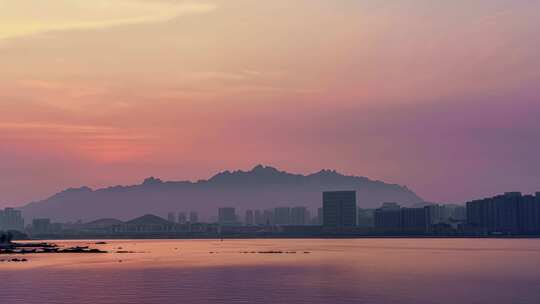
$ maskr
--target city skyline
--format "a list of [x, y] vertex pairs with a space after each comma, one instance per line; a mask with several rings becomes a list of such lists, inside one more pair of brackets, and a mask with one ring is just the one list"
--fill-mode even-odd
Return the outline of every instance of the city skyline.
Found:
[[85, 185], [93, 188], [133, 184], [151, 175], [167, 180], [198, 180], [225, 169], [246, 169], [258, 163], [270, 164], [293, 172], [313, 172], [325, 168], [408, 186], [428, 201], [458, 202], [506, 191], [535, 192], [540, 184], [538, 153], [540, 94], [537, 83], [540, 73], [538, 27], [539, 2], [493, 0], [436, 2], [424, 0], [389, 1], [311, 0], [262, 2], [245, 0], [153, 1], [141, 0], [63, 1], [1, 0], [0, 5], [0, 171], [0, 206], [19, 205], [49, 196], [63, 189]]
[[211, 303], [222, 304], [328, 303], [473, 304], [540, 303], [540, 88], [540, 0], [81, 0], [0, 0], [0, 291], [0, 304], [76, 303], [85, 304]]
[[414, 206], [403, 206], [394, 202], [385, 202], [375, 208], [367, 209], [357, 207], [356, 191], [324, 191], [316, 212], [304, 206], [283, 206], [267, 209], [244, 209], [245, 217], [241, 217], [241, 210], [230, 206], [217, 207], [214, 215], [200, 220], [198, 212], [190, 211], [189, 221], [186, 211], [178, 211], [178, 218], [175, 211], [169, 211], [166, 217], [150, 213], [123, 220], [107, 216], [84, 221], [80, 220], [64, 222], [55, 221], [47, 217], [25, 218], [20, 210], [10, 208], [0, 209], [0, 231], [14, 233], [20, 235], [26, 233], [33, 238], [55, 238], [104, 237], [129, 238], [134, 236], [152, 238], [177, 238], [229, 236], [233, 238], [266, 237], [332, 237], [347, 236], [351, 237], [398, 236], [469, 237], [534, 236], [540, 234], [540, 191], [533, 194], [523, 194], [519, 192], [508, 192], [492, 197], [469, 201], [465, 205], [439, 204], [422, 204]]

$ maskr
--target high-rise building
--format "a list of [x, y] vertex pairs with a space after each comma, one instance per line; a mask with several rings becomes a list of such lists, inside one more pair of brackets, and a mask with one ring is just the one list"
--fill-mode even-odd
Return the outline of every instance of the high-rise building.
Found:
[[170, 222], [175, 223], [177, 222], [176, 217], [174, 212], [169, 212], [167, 216], [167, 220]]
[[535, 207], [534, 208], [533, 214], [533, 222], [537, 223], [531, 226], [533, 227], [531, 230], [539, 231], [540, 233], [540, 192], [536, 192], [534, 203]]
[[253, 210], [247, 210], [245, 213], [245, 225], [249, 226], [253, 226], [255, 223], [254, 217], [254, 213]]
[[274, 209], [274, 224], [277, 225], [290, 225], [291, 221], [291, 208], [289, 207], [278, 207]]
[[509, 192], [499, 196], [473, 201], [467, 203], [467, 222], [470, 227], [478, 229], [487, 233], [497, 232], [502, 233], [536, 233], [540, 232], [540, 201], [538, 192], [536, 196], [528, 195], [523, 196], [520, 192]]
[[229, 207], [218, 208], [218, 220], [219, 224], [226, 225], [232, 225], [237, 224], [237, 220], [236, 215], [235, 208]]
[[187, 222], [187, 216], [186, 212], [180, 212], [178, 213], [178, 217], [177, 219], [179, 224], [186, 224]]
[[198, 223], [199, 221], [199, 217], [197, 212], [193, 211], [192, 210], [189, 214], [189, 222], [192, 223]]
[[11, 230], [24, 231], [24, 220], [22, 216], [22, 212], [13, 208], [5, 208], [4, 211], [0, 210], [0, 231], [5, 230], [3, 231]]
[[323, 225], [327, 227], [352, 227], [356, 226], [356, 213], [357, 209], [356, 204], [356, 191], [333, 191], [329, 192], [323, 192]]
[[294, 207], [291, 209], [290, 216], [290, 224], [293, 225], [301, 226], [303, 225], [307, 225], [309, 221], [309, 212], [306, 207]]

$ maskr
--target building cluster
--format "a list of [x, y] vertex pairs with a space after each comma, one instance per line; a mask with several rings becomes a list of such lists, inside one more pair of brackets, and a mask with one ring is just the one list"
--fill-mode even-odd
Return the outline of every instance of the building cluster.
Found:
[[27, 230], [34, 234], [51, 234], [60, 233], [66, 228], [73, 225], [75, 224], [68, 223], [64, 224], [60, 223], [54, 223], [48, 218], [37, 218], [32, 220], [32, 225]]
[[246, 210], [243, 218], [237, 214], [236, 209], [232, 207], [224, 207], [218, 209], [218, 214], [217, 223], [221, 225], [233, 226], [237, 226], [241, 225], [246, 226], [304, 226], [312, 224], [313, 222], [310, 211], [305, 206], [298, 206], [294, 207], [280, 207], [264, 210]]
[[33, 236], [42, 237], [67, 236], [94, 236], [99, 237], [114, 236], [179, 236], [183, 235], [210, 236], [227, 233], [242, 236], [290, 235], [299, 236], [315, 236], [329, 234], [380, 235], [455, 235], [540, 234], [540, 192], [535, 195], [523, 195], [517, 192], [512, 192], [497, 196], [469, 202], [465, 205], [441, 205], [425, 203], [416, 207], [403, 207], [397, 203], [383, 203], [381, 207], [376, 209], [357, 208], [356, 191], [331, 191], [322, 193], [322, 206], [316, 210], [316, 214], [312, 217], [309, 209], [302, 206], [284, 207], [262, 210], [247, 210], [240, 216], [234, 207], [219, 208], [215, 220], [205, 223], [200, 222], [197, 212], [169, 212], [167, 219], [152, 215], [146, 215], [127, 221], [115, 219], [101, 219], [87, 223], [55, 223], [46, 218], [37, 218], [32, 220], [31, 225], [25, 228], [21, 211], [9, 208], [0, 211], [0, 230], [13, 230], [24, 231]]
[[175, 236], [194, 233], [217, 233], [217, 225], [186, 221], [181, 223], [171, 221], [155, 215], [148, 214], [128, 221], [123, 221], [116, 219], [108, 218], [100, 219], [86, 223], [81, 222], [71, 223], [54, 223], [49, 219], [44, 218], [38, 219], [34, 219], [31, 226], [25, 230], [32, 236], [43, 238], [49, 238], [58, 235], [69, 237], [106, 237], [127, 236], [142, 237]]
[[217, 233], [217, 225], [201, 223], [197, 221], [181, 222], [183, 223], [166, 220], [160, 217], [149, 214], [124, 222], [118, 222], [108, 227], [108, 232], [112, 234], [129, 235], [139, 235], [143, 234], [154, 235], [177, 235], [197, 233], [203, 234], [210, 233]]
[[428, 204], [424, 206], [415, 208], [405, 208], [396, 203], [384, 203], [381, 207], [373, 211], [373, 219], [374, 227], [380, 231], [397, 232], [415, 232], [419, 233], [428, 232], [443, 228], [454, 228], [462, 227], [466, 219], [466, 211], [465, 207], [457, 205], [446, 205]]
[[531, 195], [524, 195], [518, 192], [509, 192], [504, 194], [489, 198], [467, 202], [467, 221], [469, 227], [483, 233], [522, 234], [535, 234], [540, 233], [540, 192], [537, 192], [535, 196]]
[[4, 210], [0, 210], [0, 231], [8, 231], [12, 230], [19, 231], [24, 231], [24, 220], [21, 211], [11, 208], [5, 208]]

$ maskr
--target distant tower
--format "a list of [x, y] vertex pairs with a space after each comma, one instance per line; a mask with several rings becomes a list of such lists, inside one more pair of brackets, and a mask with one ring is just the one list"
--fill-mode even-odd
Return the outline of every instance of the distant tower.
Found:
[[327, 227], [352, 227], [356, 226], [357, 209], [356, 204], [356, 191], [332, 191], [330, 192], [323, 192], [323, 225]]

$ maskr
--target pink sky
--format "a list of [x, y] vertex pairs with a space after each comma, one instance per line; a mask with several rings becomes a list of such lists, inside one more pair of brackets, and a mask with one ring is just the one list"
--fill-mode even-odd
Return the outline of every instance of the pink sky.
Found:
[[202, 179], [224, 169], [248, 169], [259, 163], [302, 174], [329, 168], [346, 173], [407, 185], [428, 201], [458, 202], [506, 191], [540, 192], [540, 85], [540, 32], [540, 1], [468, 0], [445, 1], [419, 0], [388, 1], [322, 0], [273, 1], [227, 0], [190, 1], [160, 0], [49, 1], [46, 5], [32, 0], [0, 0], [0, 206], [19, 205], [47, 197], [65, 188], [86, 185], [94, 187], [138, 183], [151, 174], [166, 180]]

